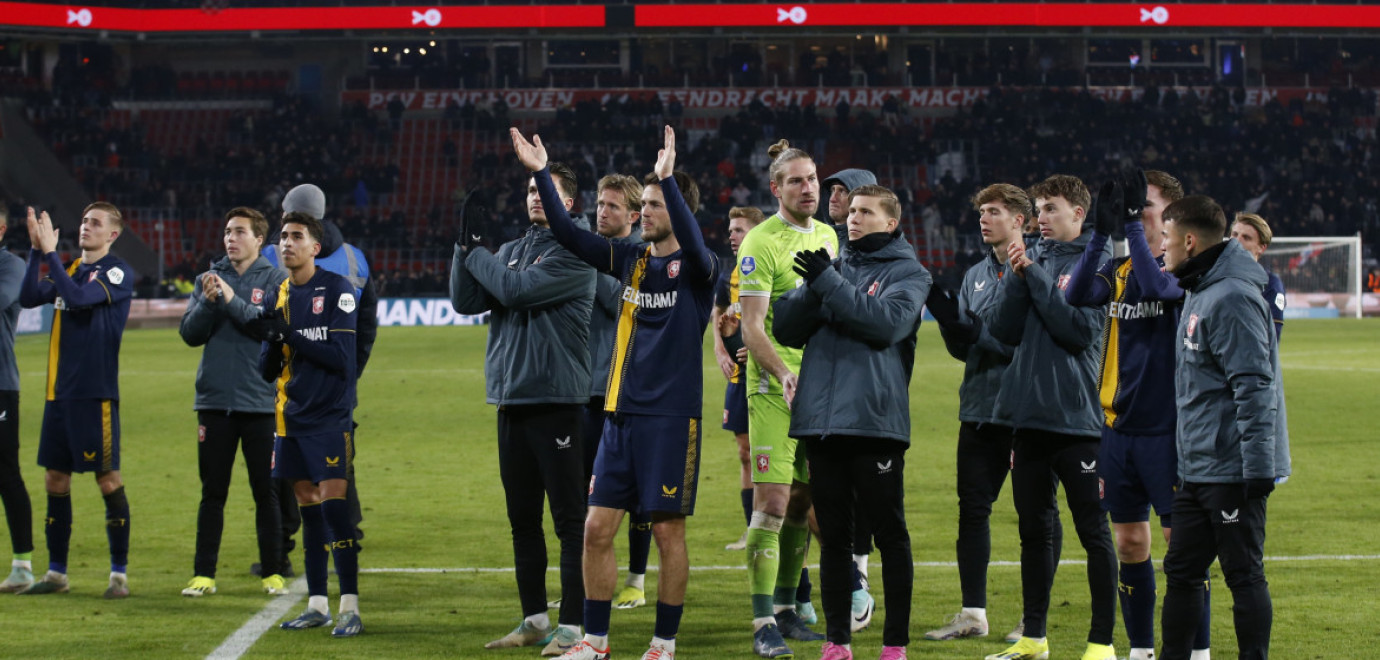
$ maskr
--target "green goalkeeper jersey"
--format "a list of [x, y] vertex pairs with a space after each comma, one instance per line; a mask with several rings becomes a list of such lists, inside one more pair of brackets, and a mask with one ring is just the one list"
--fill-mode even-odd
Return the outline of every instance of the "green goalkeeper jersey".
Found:
[[[802, 279], [793, 269], [795, 252], [826, 248], [832, 257], [838, 255], [837, 235], [832, 227], [817, 220], [811, 220], [809, 226], [803, 228], [788, 222], [778, 214], [770, 217], [747, 233], [739, 250], [739, 298], [769, 297], [769, 304], [765, 319], [765, 332], [777, 354], [791, 371], [798, 374], [800, 368], [803, 350], [785, 347], [775, 341], [772, 331], [774, 315], [770, 305], [786, 292], [804, 284]], [[782, 394], [782, 387], [779, 381], [763, 368], [756, 355], [750, 353], [747, 365], [747, 393]]]

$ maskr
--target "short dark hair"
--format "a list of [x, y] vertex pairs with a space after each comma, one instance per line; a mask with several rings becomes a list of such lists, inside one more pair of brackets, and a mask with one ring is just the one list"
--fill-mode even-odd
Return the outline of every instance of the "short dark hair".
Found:
[[1190, 195], [1172, 203], [1163, 211], [1162, 217], [1165, 222], [1174, 222], [1181, 232], [1196, 234], [1200, 239], [1211, 239], [1214, 244], [1225, 237], [1227, 230], [1226, 216], [1220, 205], [1211, 198], [1204, 195]]
[[999, 183], [989, 185], [974, 195], [971, 201], [974, 210], [979, 210], [983, 205], [991, 203], [1001, 203], [1011, 214], [1028, 218], [1032, 217], [1033, 204], [1030, 195], [1024, 190], [1012, 184]]
[[289, 224], [299, 224], [305, 226], [310, 236], [319, 243], [324, 242], [324, 230], [321, 221], [304, 212], [296, 211], [285, 214], [282, 221], [282, 226]]
[[893, 191], [880, 185], [869, 184], [856, 187], [847, 194], [850, 205], [853, 199], [860, 196], [874, 197], [879, 199], [881, 209], [883, 213], [889, 214], [891, 218], [899, 220], [901, 216], [901, 208], [899, 200]]
[[578, 193], [578, 180], [575, 173], [570, 167], [558, 162], [548, 162], [548, 170], [554, 182], [563, 196], [567, 198], [575, 198]]
[[[685, 172], [677, 170], [672, 173], [684, 199], [692, 214], [697, 212], [699, 208], [699, 199], [700, 195], [697, 182]], [[661, 179], [654, 173], [649, 173], [643, 177], [643, 185], [659, 185]]]
[[225, 215], [225, 222], [228, 223], [231, 219], [239, 217], [249, 219], [251, 231], [254, 236], [260, 238], [265, 238], [269, 230], [269, 225], [267, 220], [264, 215], [255, 209], [241, 206], [232, 209]]
[[1063, 197], [1071, 206], [1084, 208], [1085, 212], [1089, 209], [1091, 202], [1091, 195], [1087, 187], [1079, 178], [1069, 175], [1055, 174], [1029, 188], [1029, 197], [1037, 199], [1051, 199], [1055, 197]]
[[100, 201], [92, 203], [85, 207], [82, 213], [83, 218], [90, 210], [99, 210], [105, 212], [109, 217], [121, 230], [124, 226], [122, 213], [115, 205], [108, 202]]
[[1185, 194], [1182, 184], [1177, 178], [1163, 171], [1157, 170], [1146, 170], [1145, 174], [1148, 185], [1154, 185], [1160, 189], [1162, 197], [1172, 203], [1183, 198]]

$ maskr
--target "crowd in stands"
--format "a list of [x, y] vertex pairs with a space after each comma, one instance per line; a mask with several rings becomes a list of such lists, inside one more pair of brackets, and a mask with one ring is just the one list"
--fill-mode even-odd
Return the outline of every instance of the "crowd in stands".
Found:
[[[980, 254], [970, 195], [988, 182], [1028, 185], [1054, 172], [1074, 174], [1094, 183], [1128, 166], [1164, 169], [1181, 178], [1187, 191], [1214, 195], [1231, 211], [1255, 209], [1274, 224], [1277, 235], [1380, 234], [1375, 89], [1335, 88], [1321, 99], [1248, 105], [1241, 88], [1213, 87], [1201, 97], [1190, 90], [1150, 87], [1134, 101], [1107, 101], [1079, 88], [993, 87], [985, 99], [950, 116], [924, 120], [892, 100], [879, 111], [850, 108], [845, 101], [832, 108], [751, 105], [716, 122], [683, 129], [680, 167], [696, 176], [702, 192], [701, 224], [711, 245], [726, 254], [726, 210], [735, 205], [775, 206], [767, 191], [765, 143], [784, 137], [816, 154], [822, 177], [845, 166], [872, 168], [903, 202], [906, 227], [943, 282]], [[379, 274], [387, 292], [441, 293], [461, 201], [476, 195], [469, 220], [494, 245], [524, 232], [526, 174], [514, 160], [504, 127], [513, 121], [503, 105], [451, 106], [442, 113], [448, 130], [473, 134], [462, 155], [453, 136], [443, 146], [449, 166], [466, 167], [446, 199], [434, 199], [422, 218], [410, 218], [393, 200], [402, 171], [387, 155], [407, 112], [400, 107], [370, 110], [361, 104], [347, 105], [332, 119], [306, 99], [274, 92], [270, 109], [234, 111], [220, 130], [184, 149], [156, 150], [147, 139], [152, 128], [137, 119], [122, 124], [108, 111], [89, 74], [56, 82], [50, 94], [30, 93], [30, 118], [92, 195], [123, 206], [164, 208], [182, 222], [218, 224], [222, 210], [247, 203], [273, 214], [287, 188], [307, 180], [323, 187], [346, 238], [368, 251], [395, 249], [423, 261]], [[517, 120], [524, 130], [540, 132], [556, 159], [572, 164], [585, 189], [578, 210], [593, 211], [593, 183], [606, 172], [650, 172], [663, 123], [682, 126], [683, 108], [651, 99], [615, 99], [563, 108], [550, 120]], [[174, 268], [194, 272], [220, 249], [217, 231], [183, 233], [200, 237], [183, 246], [187, 257]]]

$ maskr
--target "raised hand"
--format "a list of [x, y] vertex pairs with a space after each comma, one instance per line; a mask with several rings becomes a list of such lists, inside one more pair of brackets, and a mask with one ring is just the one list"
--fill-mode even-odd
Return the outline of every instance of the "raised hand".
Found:
[[[1122, 184], [1116, 179], [1110, 179], [1104, 183], [1092, 205], [1092, 216], [1095, 230], [1103, 236], [1112, 237], [1121, 233], [1127, 218], [1125, 211], [1125, 205]], [[1136, 219], [1139, 220], [1138, 210]]]
[[1124, 174], [1120, 182], [1124, 192], [1125, 218], [1123, 222], [1130, 222], [1141, 221], [1144, 207], [1148, 204], [1148, 181], [1143, 169], [1135, 169]]
[[674, 169], [676, 155], [675, 146], [675, 136], [674, 131], [671, 126], [667, 125], [664, 132], [664, 146], [658, 153], [657, 161], [654, 168], [654, 172], [659, 179], [663, 180], [672, 176]]
[[546, 167], [548, 159], [547, 151], [543, 145], [539, 135], [534, 134], [531, 142], [522, 136], [519, 130], [515, 127], [510, 129], [510, 133], [517, 158], [529, 171], [536, 172]]

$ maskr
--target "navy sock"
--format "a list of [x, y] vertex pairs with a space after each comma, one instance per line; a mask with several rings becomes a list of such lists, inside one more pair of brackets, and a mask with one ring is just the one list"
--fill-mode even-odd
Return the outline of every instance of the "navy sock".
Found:
[[863, 575], [855, 562], [853, 565], [853, 572], [852, 591], [858, 591], [863, 589]]
[[130, 513], [124, 487], [122, 486], [104, 497], [106, 512], [107, 534], [111, 557], [111, 572], [126, 573], [130, 536]]
[[1148, 560], [1136, 563], [1121, 562], [1119, 573], [1119, 596], [1128, 640], [1131, 648], [1155, 648], [1154, 615], [1156, 600], [1156, 578], [1152, 561]]
[[810, 581], [808, 568], [802, 568], [801, 578], [796, 593], [796, 599], [797, 603], [806, 603], [811, 602], [811, 597], [812, 585]]
[[638, 513], [632, 516], [628, 527], [629, 558], [628, 569], [630, 573], [639, 574], [646, 574], [652, 536], [652, 523], [650, 515]]
[[741, 489], [740, 496], [745, 519], [745, 524], [751, 524], [751, 518], [753, 511], [753, 496], [754, 490], [751, 488]]
[[658, 601], [656, 605], [656, 617], [654, 631], [654, 635], [659, 638], [669, 640], [675, 639], [683, 611], [683, 605], [671, 605]]
[[304, 559], [304, 569], [307, 580], [309, 596], [327, 596], [328, 580], [328, 567], [327, 562], [329, 539], [321, 503], [307, 504], [299, 504], [302, 524]]
[[1211, 581], [1209, 572], [1204, 578], [1203, 607], [1198, 629], [1193, 647], [1196, 650], [1209, 649], [1211, 645]]
[[358, 594], [358, 556], [355, 541], [355, 529], [350, 519], [350, 509], [347, 500], [343, 498], [331, 498], [323, 501], [321, 505], [322, 514], [332, 540], [330, 547], [339, 582], [341, 594]]
[[611, 600], [600, 600], [584, 599], [584, 623], [586, 635], [607, 636], [610, 626]]
[[73, 517], [70, 492], [59, 494], [48, 493], [47, 514], [45, 528], [45, 535], [50, 557], [49, 570], [66, 574]]

